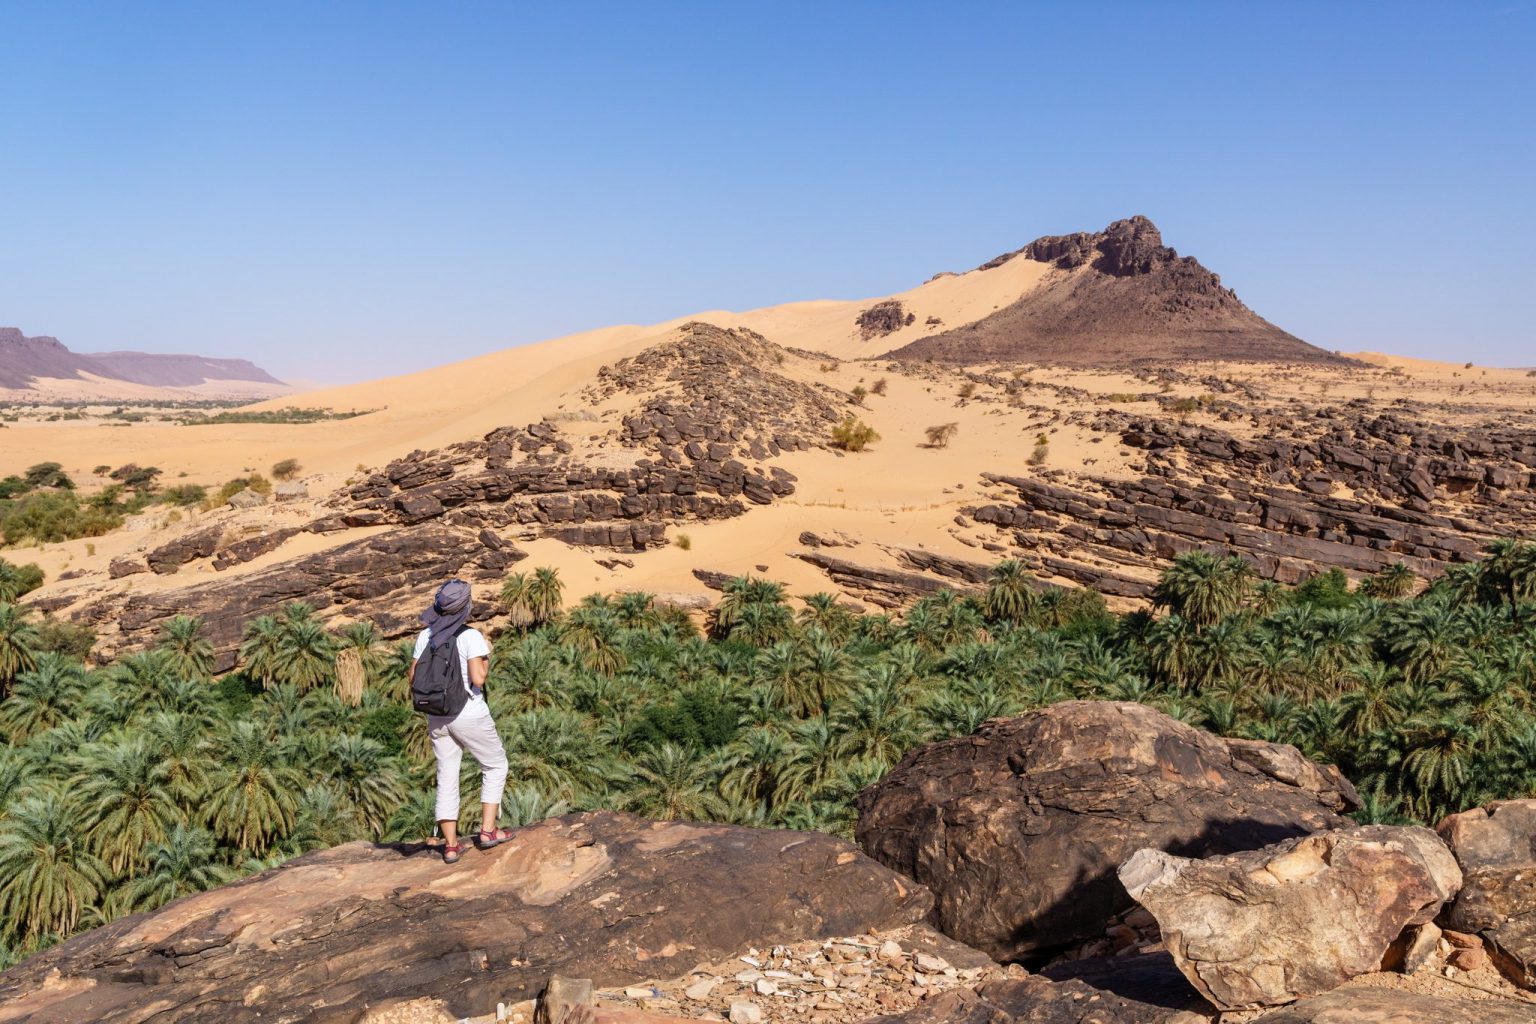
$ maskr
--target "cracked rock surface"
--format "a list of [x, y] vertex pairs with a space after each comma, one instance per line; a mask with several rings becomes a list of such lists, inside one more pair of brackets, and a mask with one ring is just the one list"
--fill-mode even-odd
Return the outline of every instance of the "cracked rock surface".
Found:
[[975, 734], [918, 748], [859, 798], [858, 842], [872, 857], [934, 890], [936, 923], [945, 934], [1003, 960], [1024, 959], [1103, 935], [1107, 920], [1134, 905], [1116, 876], [1118, 866], [1143, 846], [1195, 857], [1259, 848], [1275, 841], [1350, 824], [1342, 815], [1358, 806], [1355, 791], [1334, 767], [1313, 764], [1291, 746], [1218, 738], [1137, 703], [1073, 701], [1058, 704], [1020, 717], [989, 721]]
[[605, 812], [556, 818], [520, 830], [512, 842], [449, 866], [423, 847], [351, 844], [299, 858], [282, 867], [83, 934], [0, 976], [0, 1019], [98, 1022], [142, 1021], [151, 1007], [156, 1022], [356, 1021], [373, 1005], [431, 992], [456, 1017], [492, 1013], [497, 1003], [532, 998], [552, 974], [589, 978], [602, 987], [684, 975], [696, 965], [751, 947], [849, 935], [918, 924], [932, 905], [929, 893], [826, 834], [658, 822]]

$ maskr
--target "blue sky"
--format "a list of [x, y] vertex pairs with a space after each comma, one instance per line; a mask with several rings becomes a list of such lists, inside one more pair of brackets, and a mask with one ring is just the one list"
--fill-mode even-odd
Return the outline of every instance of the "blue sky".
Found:
[[1536, 366], [1536, 78], [1536, 3], [1520, 0], [1425, 3], [665, 3], [507, 4], [0, 2], [0, 324], [58, 336], [77, 351], [130, 348], [252, 357], [281, 376], [341, 381], [399, 372], [590, 327], [811, 298], [851, 298], [902, 290], [944, 269], [966, 269], [1042, 234], [1095, 228], [1136, 212], [1153, 217], [1170, 245], [1200, 258], [1264, 316], [1324, 347]]

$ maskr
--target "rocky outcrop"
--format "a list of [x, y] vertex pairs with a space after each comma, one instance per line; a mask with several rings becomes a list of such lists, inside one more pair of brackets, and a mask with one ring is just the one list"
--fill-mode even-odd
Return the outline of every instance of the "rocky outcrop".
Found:
[[158, 574], [172, 574], [186, 563], [213, 555], [222, 540], [223, 530], [222, 526], [211, 526], [185, 535], [149, 551], [146, 556], [148, 567]]
[[1210, 269], [1164, 245], [1159, 231], [1147, 217], [1138, 216], [1112, 223], [1104, 231], [1044, 237], [977, 268], [986, 271], [1018, 258], [1047, 262], [1062, 273], [1047, 278], [1016, 301], [976, 322], [923, 338], [891, 353], [892, 358], [971, 364], [998, 361], [1120, 366], [1185, 359], [1234, 359], [1285, 362], [1344, 362], [1338, 357], [1306, 343], [1256, 315]]
[[1509, 1001], [1478, 998], [1459, 999], [1401, 990], [1359, 986], [1340, 989], [1300, 1001], [1291, 1006], [1265, 1014], [1255, 1019], [1255, 1024], [1422, 1024], [1527, 1024], [1536, 1018], [1536, 1006]]
[[915, 322], [915, 314], [906, 311], [899, 300], [891, 299], [879, 302], [861, 311], [855, 320], [855, 324], [863, 340], [869, 340], [887, 335]]
[[1512, 981], [1527, 988], [1536, 988], [1536, 799], [1498, 802], [1447, 817], [1436, 829], [1446, 841], [1465, 875], [1465, 883], [1453, 904], [1447, 907], [1441, 922], [1451, 929], [1481, 935], [1499, 968]]
[[597, 812], [548, 821], [523, 829], [505, 846], [449, 867], [428, 850], [357, 843], [302, 857], [274, 870], [83, 934], [0, 975], [0, 1007], [63, 1024], [141, 1021], [148, 1006], [160, 1022], [358, 1021], [375, 1005], [431, 993], [456, 1017], [494, 1013], [497, 1003], [533, 998], [554, 973], [614, 986], [684, 974], [696, 964], [750, 948], [917, 923], [932, 905], [928, 893], [829, 835], [651, 821]]
[[1197, 861], [1155, 849], [1141, 849], [1120, 868], [1119, 877], [1128, 892], [1157, 918], [1165, 945], [1189, 981], [1218, 1008], [1230, 1010], [1275, 1006], [1332, 990], [1352, 978], [1377, 969], [1389, 947], [1408, 926], [1428, 924], [1461, 886], [1461, 871], [1443, 842], [1428, 829], [1377, 825], [1327, 831], [1255, 850]]
[[1280, 840], [1350, 824], [1340, 815], [1359, 806], [1356, 794], [1335, 768], [1312, 764], [1292, 747], [1218, 738], [1137, 703], [1065, 702], [1023, 716], [988, 722], [972, 736], [931, 744], [909, 753], [888, 776], [859, 795], [858, 842], [871, 856], [934, 890], [936, 922], [946, 934], [1001, 959], [1022, 959], [1103, 934], [1107, 919], [1133, 905], [1114, 872], [1143, 846], [1192, 857], [1259, 848]]
[[797, 477], [770, 461], [785, 453], [822, 447], [850, 398], [832, 389], [801, 383], [775, 370], [785, 352], [753, 332], [690, 322], [679, 329], [682, 337], [602, 368], [583, 395], [595, 406], [621, 395], [640, 400], [611, 439], [588, 438], [609, 453], [580, 453], [564, 433], [566, 420], [548, 419], [522, 427], [502, 427], [477, 440], [430, 452], [414, 451], [348, 489], [338, 511], [317, 521], [311, 528], [323, 533], [351, 527], [441, 521], [458, 526], [528, 528], [571, 544], [637, 552], [664, 543], [667, 522], [729, 518], [793, 493]]
[[[89, 622], [116, 625], [118, 643], [149, 643], [165, 622], [177, 615], [199, 616], [216, 653], [215, 671], [234, 668], [236, 651], [245, 624], [259, 615], [272, 614], [288, 602], [301, 601], [322, 612], [331, 611], [371, 620], [385, 637], [402, 636], [418, 628], [416, 617], [436, 585], [456, 575], [478, 583], [499, 581], [507, 567], [527, 555], [505, 542], [499, 548], [488, 545], [478, 532], [427, 523], [365, 538], [235, 578], [214, 579], [172, 591], [149, 591], [110, 595], [85, 605], [74, 616]], [[267, 543], [281, 543], [282, 531], [235, 543], [220, 554], [227, 560], [255, 557]], [[479, 605], [476, 616], [490, 614], [489, 605]], [[214, 553], [204, 540], [196, 550]]]

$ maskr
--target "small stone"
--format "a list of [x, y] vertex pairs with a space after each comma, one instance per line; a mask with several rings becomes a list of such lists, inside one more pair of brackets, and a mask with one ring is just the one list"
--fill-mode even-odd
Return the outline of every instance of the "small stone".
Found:
[[879, 946], [878, 955], [881, 959], [891, 961], [903, 959], [904, 954], [902, 948], [899, 943], [893, 940], [886, 940]]
[[689, 999], [695, 1001], [707, 1001], [720, 979], [713, 977], [706, 977], [688, 986], [684, 991], [684, 995]]
[[760, 978], [755, 982], [754, 988], [758, 995], [775, 995], [779, 991], [778, 986], [775, 982], [765, 978]]
[[762, 1009], [752, 1001], [733, 1001], [730, 1006], [728, 1016], [729, 1024], [760, 1024], [763, 1018]]
[[1469, 972], [1484, 970], [1491, 966], [1491, 962], [1485, 950], [1480, 947], [1455, 950], [1450, 959], [1450, 963], [1461, 970]]
[[624, 989], [624, 993], [625, 997], [633, 999], [653, 999], [658, 995], [654, 989], [647, 987], [637, 987], [628, 987]]
[[940, 957], [924, 953], [918, 953], [915, 957], [915, 965], [919, 971], [930, 974], [938, 974], [943, 973], [950, 968], [949, 963]]

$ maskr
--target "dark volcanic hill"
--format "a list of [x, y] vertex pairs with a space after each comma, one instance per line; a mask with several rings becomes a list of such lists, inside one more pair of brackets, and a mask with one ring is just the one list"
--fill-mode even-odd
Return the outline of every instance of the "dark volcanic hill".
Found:
[[116, 352], [97, 354], [74, 353], [52, 336], [26, 337], [18, 328], [0, 328], [0, 389], [26, 390], [33, 388], [38, 379], [82, 379], [88, 374], [108, 380], [155, 387], [192, 387], [211, 381], [243, 381], [282, 387], [284, 383], [247, 360], [210, 358], [192, 355]]
[[1101, 232], [1041, 237], [1018, 251], [998, 257], [978, 269], [987, 270], [1017, 258], [1053, 264], [1057, 271], [1020, 299], [977, 322], [922, 339], [891, 353], [892, 357], [969, 364], [993, 361], [1019, 361], [1085, 365], [1123, 365], [1186, 359], [1300, 362], [1342, 362], [1341, 358], [1303, 341], [1255, 314], [1198, 261], [1162, 244], [1160, 232], [1147, 217], [1137, 216], [1111, 224]]

